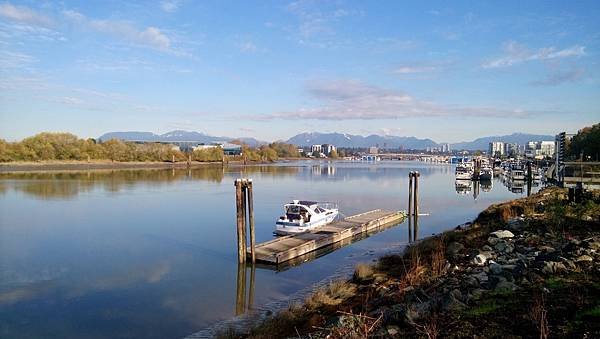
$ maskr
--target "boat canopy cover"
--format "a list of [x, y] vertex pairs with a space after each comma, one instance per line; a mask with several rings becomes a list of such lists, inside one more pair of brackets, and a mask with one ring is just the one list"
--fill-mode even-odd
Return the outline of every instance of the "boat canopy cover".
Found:
[[308, 206], [310, 206], [318, 204], [317, 202], [313, 201], [304, 201], [300, 200], [302, 201], [298, 201], [298, 204]]

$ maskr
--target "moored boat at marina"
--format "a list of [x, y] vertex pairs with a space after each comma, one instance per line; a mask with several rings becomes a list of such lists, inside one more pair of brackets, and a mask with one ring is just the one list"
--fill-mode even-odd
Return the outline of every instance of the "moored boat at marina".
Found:
[[489, 181], [493, 179], [494, 174], [492, 168], [488, 166], [487, 166], [480, 168], [479, 179], [480, 180], [485, 181]]
[[293, 200], [291, 203], [283, 205], [285, 214], [278, 219], [276, 223], [276, 228], [274, 232], [277, 235], [286, 235], [306, 232], [320, 226], [323, 226], [332, 222], [336, 219], [339, 214], [339, 210], [335, 206], [330, 207], [331, 204], [327, 203], [320, 203], [312, 201], [307, 201]]
[[455, 174], [455, 179], [458, 180], [470, 180], [472, 179], [473, 171], [472, 167], [469, 166], [463, 163], [456, 165]]

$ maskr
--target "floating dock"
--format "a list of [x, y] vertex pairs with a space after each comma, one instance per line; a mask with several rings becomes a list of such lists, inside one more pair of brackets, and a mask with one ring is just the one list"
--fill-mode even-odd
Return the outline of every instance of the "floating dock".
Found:
[[[402, 211], [389, 211], [378, 209], [351, 216], [324, 226], [319, 227], [304, 233], [279, 237], [269, 241], [255, 245], [255, 253], [257, 261], [271, 264], [279, 264], [317, 250], [375, 229], [382, 226], [398, 222], [406, 217], [406, 213]], [[250, 247], [246, 250], [250, 254]]]

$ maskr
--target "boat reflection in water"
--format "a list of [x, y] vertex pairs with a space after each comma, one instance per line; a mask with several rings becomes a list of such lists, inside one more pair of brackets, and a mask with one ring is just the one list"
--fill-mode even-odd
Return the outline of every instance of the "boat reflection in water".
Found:
[[482, 180], [480, 183], [480, 187], [483, 192], [489, 192], [492, 190], [493, 186], [493, 181], [491, 180]]
[[455, 180], [455, 189], [457, 194], [461, 194], [462, 195], [467, 194], [471, 191], [472, 181], [470, 180]]

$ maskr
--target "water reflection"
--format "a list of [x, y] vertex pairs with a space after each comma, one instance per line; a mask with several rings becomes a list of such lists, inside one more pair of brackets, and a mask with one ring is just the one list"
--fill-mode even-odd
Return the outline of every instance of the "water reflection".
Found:
[[[136, 185], [143, 185], [157, 188], [163, 185], [167, 185], [184, 180], [195, 180], [221, 183], [228, 173], [239, 170], [235, 167], [207, 165], [202, 167], [188, 168], [129, 170], [98, 170], [63, 172], [24, 172], [0, 173], [0, 194], [5, 194], [9, 188], [42, 199], [74, 199], [78, 194], [90, 192], [96, 189], [116, 193]], [[247, 166], [240, 171], [248, 176], [253, 175], [292, 176], [298, 173], [298, 167], [270, 166]]]
[[[380, 162], [376, 164], [295, 162], [265, 166], [207, 166], [202, 168], [122, 171], [95, 171], [0, 174], [0, 301], [1, 337], [181, 337], [239, 313], [274, 302], [284, 304], [288, 296], [327, 279], [341, 267], [354, 267], [355, 263], [373, 260], [376, 254], [398, 249], [426, 234], [438, 233], [471, 219], [490, 204], [511, 199], [515, 195], [500, 184], [486, 192], [486, 183], [481, 183], [478, 199], [472, 200], [473, 182], [465, 195], [460, 195], [453, 189], [454, 175], [451, 166], [406, 162]], [[313, 198], [319, 201], [338, 201], [344, 214], [350, 215], [378, 208], [397, 210], [406, 208], [408, 171], [421, 172], [419, 199], [421, 210], [430, 215], [413, 219], [406, 223], [409, 229], [391, 226], [346, 241], [267, 270], [259, 266], [238, 268], [236, 257], [235, 211], [233, 179], [240, 177], [253, 177], [255, 187], [256, 237], [259, 242], [271, 239], [274, 219], [281, 214], [281, 205], [293, 198]]]
[[[235, 315], [238, 316], [245, 313], [253, 310], [254, 302], [255, 285], [256, 265], [254, 264], [248, 264], [248, 265], [239, 262], [237, 271], [236, 300]], [[250, 270], [250, 276], [249, 285], [247, 287], [246, 279], [248, 270]], [[248, 293], [246, 293], [246, 288], [248, 287]]]
[[472, 181], [470, 180], [455, 180], [455, 190], [457, 194], [463, 195], [468, 194], [471, 190]]

